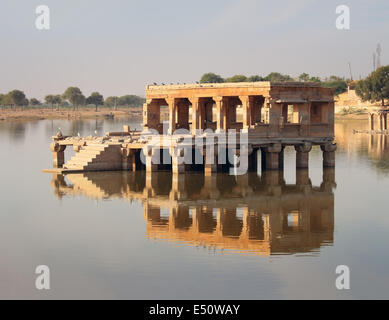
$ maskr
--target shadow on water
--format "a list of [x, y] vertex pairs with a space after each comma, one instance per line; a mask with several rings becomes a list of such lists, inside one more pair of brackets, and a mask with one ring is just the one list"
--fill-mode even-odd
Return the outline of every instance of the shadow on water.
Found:
[[318, 251], [321, 247], [333, 244], [334, 222], [334, 197], [333, 190], [336, 186], [334, 169], [325, 169], [323, 173], [323, 181], [319, 187], [312, 186], [307, 170], [298, 170], [296, 176], [296, 184], [285, 184], [282, 171], [266, 171], [260, 176], [254, 173], [241, 176], [231, 176], [227, 174], [219, 174], [209, 177], [196, 173], [175, 176], [168, 172], [159, 172], [147, 173], [143, 171], [131, 172], [94, 172], [79, 174], [58, 175], [54, 174], [51, 185], [57, 198], [83, 196], [94, 199], [110, 199], [119, 198], [142, 203], [146, 228], [146, 237], [150, 239], [183, 243], [195, 246], [202, 246], [218, 249], [229, 249], [233, 252], [262, 255], [306, 253]]

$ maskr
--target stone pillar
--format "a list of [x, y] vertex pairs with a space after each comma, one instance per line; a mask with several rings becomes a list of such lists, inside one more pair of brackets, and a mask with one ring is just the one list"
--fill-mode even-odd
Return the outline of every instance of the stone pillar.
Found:
[[299, 104], [298, 111], [298, 123], [300, 124], [299, 135], [302, 137], [309, 136], [309, 125], [310, 125], [309, 121], [309, 117], [310, 103], [302, 103], [304, 104]]
[[172, 171], [174, 174], [183, 173], [185, 172], [185, 168], [184, 157], [185, 151], [183, 148], [179, 148], [177, 147], [173, 149], [171, 153], [172, 159]]
[[148, 100], [147, 100], [145, 104], [143, 106], [143, 126], [146, 127], [158, 130], [158, 127], [160, 123], [160, 106], [158, 101]]
[[280, 153], [282, 150], [282, 145], [277, 143], [275, 143], [265, 148], [266, 156], [266, 170], [278, 170], [279, 168], [279, 161]]
[[155, 196], [155, 194], [158, 194], [158, 181], [159, 173], [155, 172], [148, 172], [146, 173], [145, 182], [145, 187], [143, 191], [144, 196], [148, 198], [151, 197]]
[[282, 182], [282, 172], [273, 170], [274, 171], [265, 171], [262, 175], [261, 180], [262, 178], [262, 183], [265, 185], [268, 192], [273, 195], [281, 195], [282, 193], [281, 180]]
[[169, 129], [168, 133], [171, 135], [173, 134], [176, 129], [177, 123], [177, 116], [176, 118], [177, 110], [177, 102], [175, 98], [170, 98], [172, 99], [166, 99], [168, 104], [169, 110]]
[[304, 169], [297, 169], [296, 172], [296, 185], [304, 194], [308, 194], [311, 190], [312, 189], [312, 185], [311, 181], [309, 177], [309, 172], [308, 168]]
[[269, 113], [269, 136], [272, 137], [278, 137], [279, 135], [280, 124], [281, 116], [281, 104], [277, 103], [273, 100], [272, 99], [268, 101], [270, 106]]
[[217, 131], [221, 131], [226, 130], [226, 103], [223, 97], [213, 97], [213, 101], [214, 100], [216, 104], [217, 114], [217, 124], [216, 129]]
[[187, 198], [187, 195], [185, 183], [186, 176], [185, 175], [181, 175], [173, 174], [172, 177], [172, 188], [169, 196], [170, 200], [183, 200]]
[[335, 152], [337, 148], [337, 146], [336, 144], [328, 143], [330, 144], [321, 145], [321, 149], [323, 152], [323, 167], [335, 167]]
[[204, 180], [204, 184], [202, 189], [201, 192], [202, 195], [205, 196], [210, 199], [218, 199], [220, 195], [220, 192], [218, 188], [217, 177], [216, 175], [205, 175]]
[[263, 147], [260, 148], [261, 156], [261, 170], [262, 172], [266, 171], [266, 149]]
[[258, 148], [253, 148], [251, 153], [248, 154], [248, 171], [258, 172]]
[[279, 170], [283, 170], [284, 168], [284, 151], [285, 147], [283, 146], [281, 146], [281, 150], [279, 154]]
[[201, 118], [201, 111], [200, 107], [199, 98], [195, 97], [193, 98], [191, 98], [190, 101], [192, 105], [192, 125], [191, 129], [192, 135], [196, 135], [196, 131], [202, 129], [201, 122], [200, 124]]
[[216, 173], [218, 170], [218, 149], [216, 145], [214, 145], [214, 148], [210, 148], [204, 147], [201, 152], [204, 158], [203, 162], [204, 164], [204, 172], [205, 176], [209, 176]]
[[55, 168], [62, 168], [65, 162], [64, 151], [66, 149], [66, 145], [61, 145], [57, 142], [53, 142], [50, 146], [51, 152], [52, 150], [53, 166]]
[[134, 172], [138, 169], [137, 158], [137, 150], [133, 149], [125, 149], [126, 153], [127, 159], [123, 158], [123, 160], [126, 160], [126, 164], [127, 166], [126, 168], [124, 162], [123, 164], [123, 169], [125, 170], [134, 171]]
[[130, 170], [130, 154], [131, 150], [124, 148], [121, 149], [122, 163], [122, 170]]
[[328, 192], [332, 192], [335, 187], [336, 189], [335, 172], [335, 168], [324, 168], [323, 171], [323, 180], [321, 185], [321, 189]]
[[374, 114], [372, 113], [373, 114], [369, 114], [370, 126], [370, 130], [374, 130], [375, 126], [374, 125]]
[[307, 142], [303, 143], [305, 144], [296, 145], [294, 146], [296, 151], [296, 168], [300, 169], [303, 168], [308, 168], [309, 164], [309, 152], [310, 152], [312, 148], [312, 144]]
[[301, 186], [311, 185], [311, 181], [309, 177], [309, 170], [307, 169], [299, 169], [301, 170], [296, 170], [296, 185]]
[[158, 169], [160, 161], [160, 151], [161, 150], [150, 147], [145, 153], [146, 163], [146, 171], [149, 172], [158, 171]]
[[248, 96], [241, 96], [239, 97], [242, 103], [243, 123], [243, 129], [247, 129], [246, 130], [250, 128], [251, 120], [251, 110], [250, 97]]
[[383, 114], [379, 114], [379, 121], [380, 129], [382, 132], [383, 128]]

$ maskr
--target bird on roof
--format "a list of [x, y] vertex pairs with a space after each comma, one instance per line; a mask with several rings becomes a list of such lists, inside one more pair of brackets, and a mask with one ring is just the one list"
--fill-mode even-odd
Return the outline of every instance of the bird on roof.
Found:
[[157, 85], [156, 81], [155, 83], [154, 81], [153, 85]]

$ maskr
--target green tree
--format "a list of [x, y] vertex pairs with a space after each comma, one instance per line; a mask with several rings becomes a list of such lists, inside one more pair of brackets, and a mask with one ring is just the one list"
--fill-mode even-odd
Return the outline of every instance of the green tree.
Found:
[[231, 77], [225, 79], [225, 82], [235, 83], [238, 82], [245, 82], [247, 81], [247, 77], [243, 75], [235, 75]]
[[54, 101], [54, 95], [46, 95], [44, 99], [44, 100], [46, 104], [51, 106], [52, 110], [53, 109]]
[[272, 72], [265, 77], [265, 81], [276, 82], [280, 82], [293, 81], [293, 78], [288, 75], [285, 75], [278, 72]]
[[200, 82], [201, 83], [220, 83], [224, 82], [224, 80], [221, 76], [214, 73], [206, 73], [201, 77]]
[[62, 98], [61, 95], [54, 95], [53, 98], [52, 103], [56, 105], [56, 109], [57, 111], [59, 110], [59, 106], [62, 102]]
[[25, 93], [19, 90], [14, 90], [8, 93], [8, 94], [11, 104], [15, 106], [21, 106], [25, 105], [25, 100], [26, 98]]
[[29, 105], [36, 106], [36, 105], [40, 105], [41, 103], [38, 99], [34, 98], [31, 98], [29, 102]]
[[334, 94], [337, 95], [338, 95], [346, 91], [347, 91], [347, 82], [344, 80], [331, 80], [333, 81], [328, 81], [322, 82], [321, 86], [327, 88], [333, 88], [334, 90]]
[[303, 73], [299, 75], [298, 80], [301, 81], [305, 82], [309, 81], [310, 77], [309, 74], [305, 73]]
[[379, 68], [368, 77], [365, 79], [358, 82], [356, 86], [356, 91], [357, 95], [361, 97], [365, 101], [374, 101], [372, 102], [380, 101], [383, 107], [385, 104], [385, 99], [389, 99], [389, 65], [385, 66]]
[[4, 94], [0, 94], [0, 106], [3, 106], [4, 105], [3, 101], [4, 97]]
[[95, 110], [97, 113], [98, 109], [98, 106], [104, 104], [104, 100], [103, 96], [99, 93], [97, 92], [93, 92], [86, 100], [86, 104], [91, 104], [95, 105]]
[[141, 97], [134, 95], [125, 95], [120, 97], [117, 103], [118, 105], [122, 106], [137, 107], [142, 106], [145, 101], [145, 99]]
[[106, 98], [104, 102], [104, 105], [108, 107], [113, 107], [118, 104], [119, 97], [115, 96], [110, 96]]
[[264, 78], [262, 76], [256, 75], [254, 75], [247, 78], [248, 83], [249, 82], [257, 82], [264, 81]]
[[64, 99], [69, 101], [73, 106], [74, 110], [79, 107], [79, 106], [84, 104], [86, 99], [85, 98], [81, 91], [78, 87], [70, 87], [68, 88], [67, 88], [63, 95], [63, 97]]
[[2, 101], [3, 102], [1, 102], [3, 106], [12, 106], [12, 101], [9, 93], [4, 95], [3, 94]]
[[308, 80], [311, 82], [315, 82], [320, 83], [321, 82], [321, 78], [316, 76], [312, 77]]

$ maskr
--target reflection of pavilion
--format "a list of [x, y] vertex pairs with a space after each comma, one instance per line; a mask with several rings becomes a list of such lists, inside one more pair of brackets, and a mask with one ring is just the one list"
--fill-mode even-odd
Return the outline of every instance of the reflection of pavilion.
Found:
[[327, 245], [333, 243], [334, 217], [334, 196], [332, 190], [335, 185], [333, 169], [324, 169], [323, 182], [320, 187], [312, 187], [307, 170], [297, 170], [296, 185], [286, 185], [280, 171], [265, 171], [261, 177], [253, 173], [238, 177], [221, 174], [209, 177], [200, 174], [174, 175], [168, 172], [145, 173], [141, 172], [125, 173], [121, 172], [70, 174], [65, 176], [55, 175], [52, 183], [56, 194], [60, 197], [67, 195], [83, 195], [93, 198], [108, 198], [115, 197], [143, 201], [147, 238], [187, 243], [191, 245], [234, 250], [263, 255], [308, 252], [317, 250], [323, 245]]

